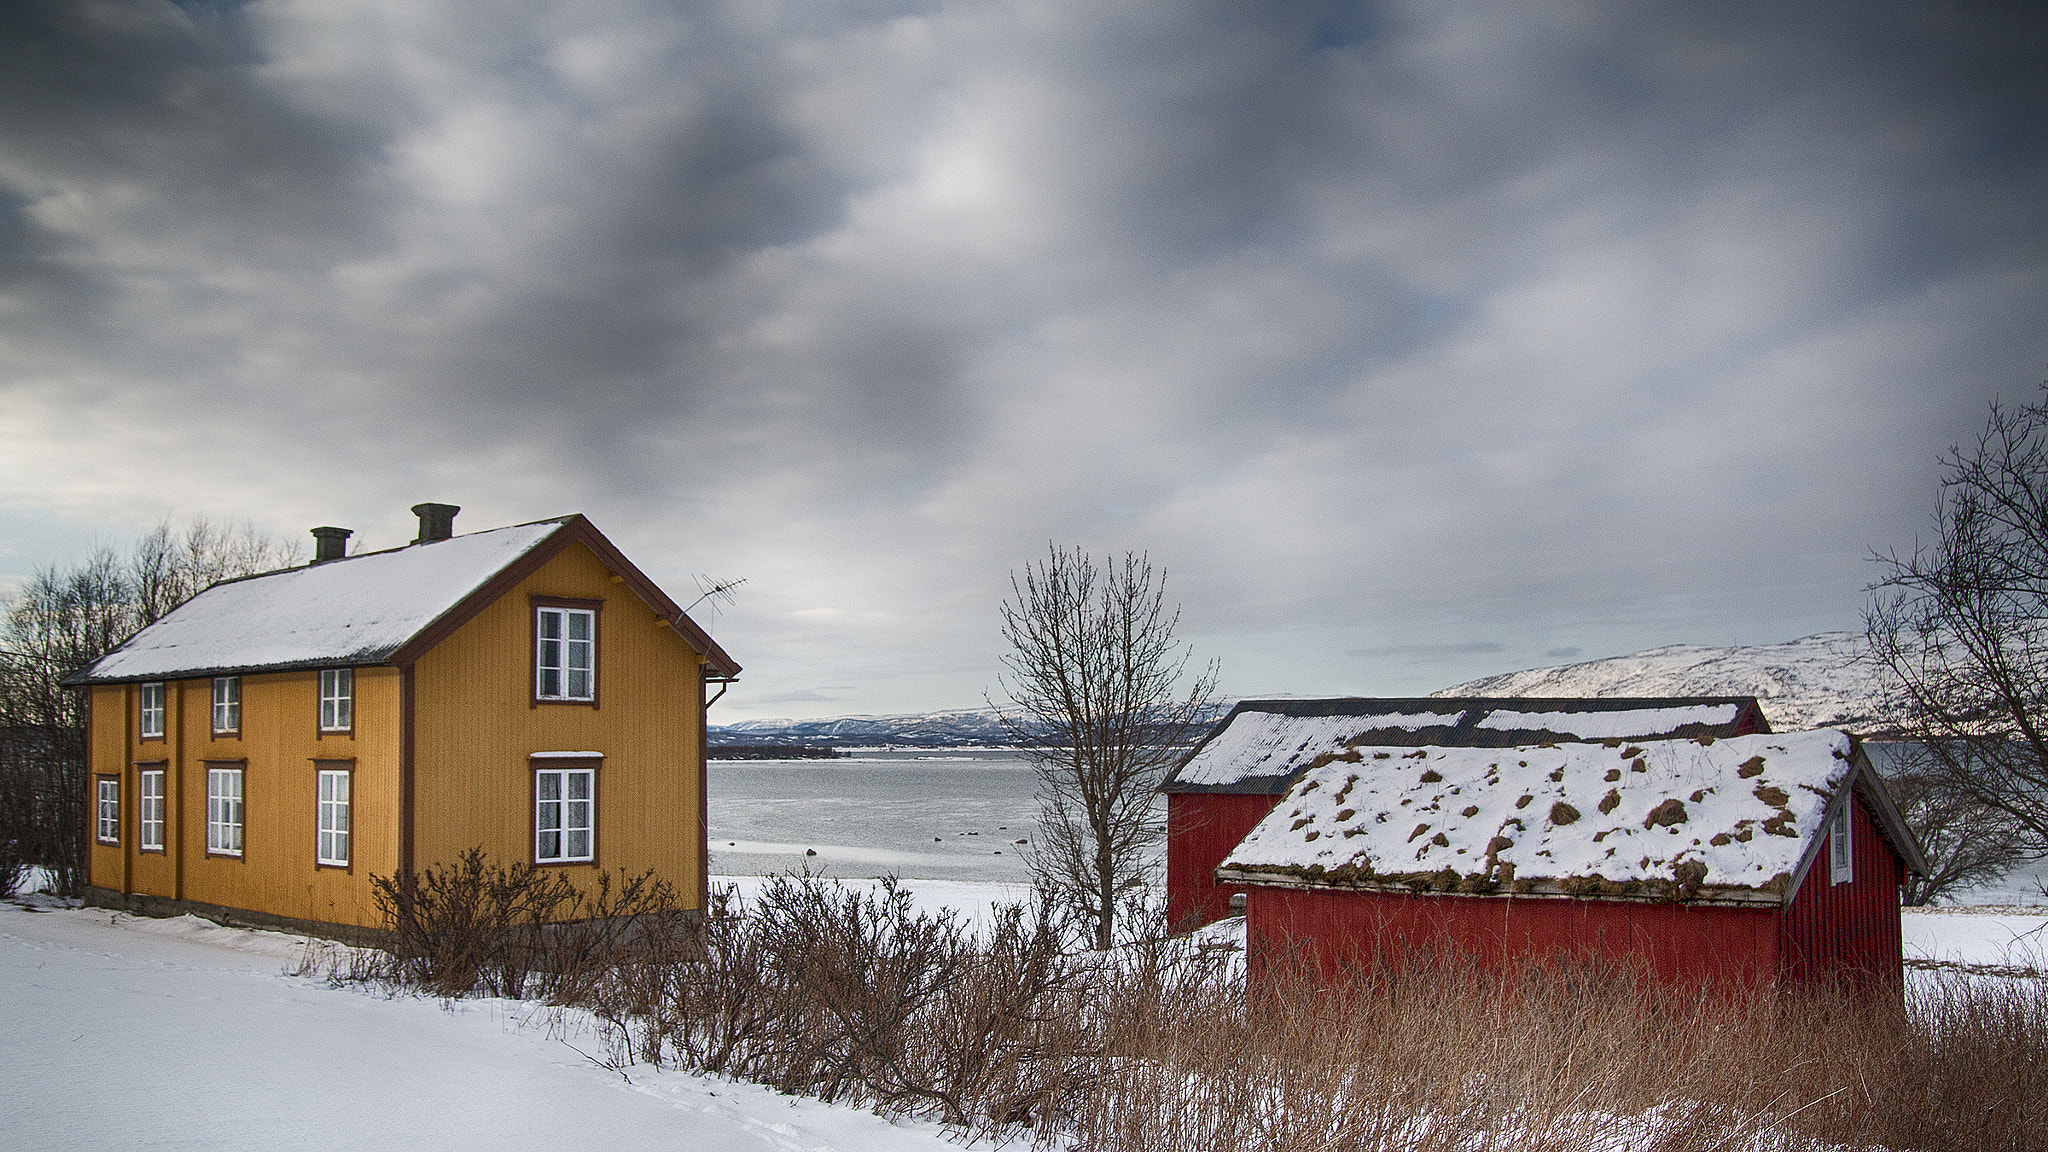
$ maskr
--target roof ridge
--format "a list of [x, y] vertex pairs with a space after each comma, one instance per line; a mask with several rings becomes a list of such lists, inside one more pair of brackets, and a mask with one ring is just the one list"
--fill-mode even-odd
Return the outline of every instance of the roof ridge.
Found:
[[194, 597], [218, 587], [326, 567], [333, 564], [394, 554], [425, 545], [440, 544], [483, 536], [492, 533], [550, 523], [565, 523], [575, 518], [580, 513], [572, 513], [563, 516], [547, 517], [515, 524], [503, 525], [455, 535], [435, 541], [414, 541], [388, 548], [338, 557], [328, 560], [311, 560], [305, 563], [267, 571], [223, 578], [212, 583], [195, 593]]
[[[458, 536], [215, 582], [65, 679], [76, 684], [288, 669], [309, 666], [382, 664], [478, 589], [587, 520], [576, 514], [492, 527]], [[386, 557], [380, 565], [333, 569], [339, 562]], [[462, 549], [434, 549], [425, 546], [470, 541]], [[304, 580], [276, 580], [294, 574]]]

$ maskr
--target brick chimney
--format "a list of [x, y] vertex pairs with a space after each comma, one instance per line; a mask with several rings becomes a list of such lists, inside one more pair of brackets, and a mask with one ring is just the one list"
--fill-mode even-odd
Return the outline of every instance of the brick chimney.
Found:
[[316, 564], [344, 558], [345, 554], [346, 542], [352, 534], [352, 530], [338, 527], [325, 526], [312, 528], [311, 532], [315, 539], [315, 550], [312, 563]]
[[453, 519], [460, 510], [459, 506], [436, 503], [422, 503], [412, 506], [411, 511], [418, 517], [419, 525], [418, 537], [412, 542], [416, 544], [449, 539], [452, 535]]

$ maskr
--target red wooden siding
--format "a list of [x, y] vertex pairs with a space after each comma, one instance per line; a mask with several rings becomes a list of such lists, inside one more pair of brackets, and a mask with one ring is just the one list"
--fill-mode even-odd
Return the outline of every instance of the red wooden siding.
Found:
[[1274, 961], [1295, 958], [1314, 962], [1326, 977], [1378, 954], [1394, 960], [1409, 952], [1434, 951], [1470, 957], [1486, 969], [1499, 970], [1521, 962], [1555, 957], [1638, 962], [1669, 983], [1746, 985], [1772, 981], [1777, 966], [1777, 916], [1773, 910], [1641, 902], [1531, 899], [1306, 890], [1261, 886], [1249, 896], [1248, 938], [1254, 975]]
[[1241, 885], [1217, 885], [1213, 872], [1255, 826], [1282, 798], [1278, 795], [1226, 793], [1169, 793], [1167, 799], [1168, 923], [1181, 932], [1228, 916], [1230, 895], [1247, 890]]
[[1854, 880], [1840, 885], [1832, 883], [1830, 867], [1831, 844], [1823, 837], [1818, 857], [1780, 920], [1779, 944], [1784, 960], [1784, 978], [1793, 981], [1836, 978], [1866, 987], [1887, 985], [1902, 990], [1903, 976], [1900, 900], [1903, 866], [1860, 798], [1854, 801], [1852, 843]]

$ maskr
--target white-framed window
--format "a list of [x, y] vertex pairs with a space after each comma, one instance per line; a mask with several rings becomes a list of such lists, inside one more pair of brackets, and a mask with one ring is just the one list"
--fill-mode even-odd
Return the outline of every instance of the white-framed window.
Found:
[[120, 777], [103, 775], [97, 777], [96, 837], [100, 843], [119, 844]]
[[595, 770], [590, 768], [544, 768], [535, 770], [535, 863], [561, 863], [594, 861], [594, 813]]
[[165, 686], [161, 681], [140, 684], [138, 694], [139, 704], [138, 731], [141, 738], [162, 738], [165, 733], [165, 715], [164, 694]]
[[352, 730], [353, 677], [351, 668], [322, 670], [319, 675], [319, 729], [323, 732], [347, 732]]
[[1839, 884], [1853, 882], [1853, 818], [1854, 804], [1852, 798], [1846, 797], [1831, 822], [1829, 833], [1831, 884]]
[[351, 818], [350, 797], [351, 772], [345, 769], [322, 769], [317, 772], [316, 862], [322, 865], [346, 867], [350, 860]]
[[166, 772], [162, 769], [146, 769], [139, 772], [138, 849], [148, 851], [163, 851], [165, 846], [165, 788]]
[[536, 675], [536, 699], [544, 700], [595, 701], [595, 681], [596, 613], [591, 609], [555, 607], [538, 607], [537, 612]]
[[243, 793], [244, 771], [239, 768], [208, 768], [207, 853], [218, 855], [241, 856], [243, 851], [244, 814]]
[[212, 731], [217, 734], [238, 734], [240, 730], [240, 680], [238, 676], [214, 677], [212, 684]]

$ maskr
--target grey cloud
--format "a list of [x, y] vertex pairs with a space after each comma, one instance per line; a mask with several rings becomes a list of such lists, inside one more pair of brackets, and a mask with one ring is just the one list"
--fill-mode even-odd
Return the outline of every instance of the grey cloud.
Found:
[[[1056, 538], [1104, 551], [1146, 547], [1171, 570], [1187, 624], [1249, 692], [1427, 688], [1490, 672], [1488, 656], [1813, 633], [1853, 621], [1870, 545], [1911, 535], [1929, 506], [1935, 452], [2038, 377], [2048, 277], [2043, 18], [2027, 7], [1547, 5], [883, 4], [729, 9], [634, 3], [194, 6], [132, 2], [10, 5], [0, 33], [0, 500], [120, 525], [180, 507], [404, 533], [404, 505], [429, 494], [463, 503], [471, 527], [583, 508], [667, 580], [708, 566], [751, 578], [719, 632], [751, 670], [732, 707], [802, 702], [819, 676], [855, 684], [844, 706], [869, 712], [975, 703], [993, 674], [993, 612], [1009, 572]], [[1384, 681], [1357, 683], [1359, 655], [1387, 659]]]
[[1435, 657], [1494, 654], [1506, 651], [1506, 646], [1497, 642], [1478, 642], [1394, 645], [1351, 649], [1346, 654], [1351, 656], [1376, 658], [1395, 657]]

